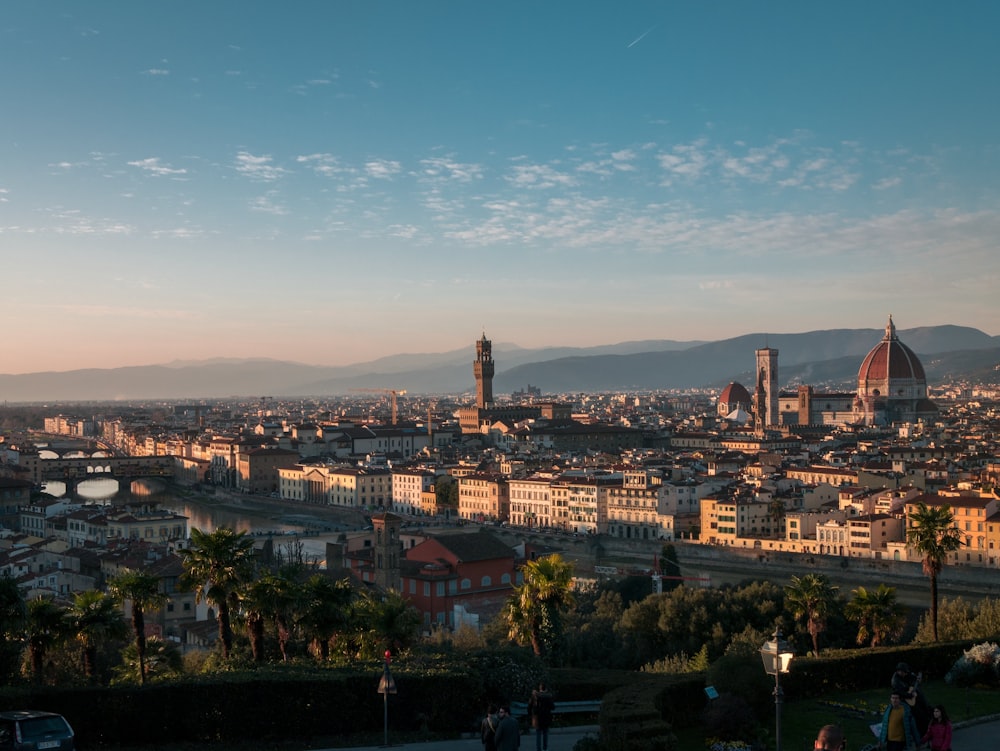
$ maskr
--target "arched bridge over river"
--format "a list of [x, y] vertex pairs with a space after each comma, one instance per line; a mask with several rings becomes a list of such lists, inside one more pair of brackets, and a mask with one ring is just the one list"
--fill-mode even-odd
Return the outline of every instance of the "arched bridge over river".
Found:
[[154, 477], [168, 477], [173, 476], [175, 461], [173, 456], [137, 456], [115, 457], [103, 456], [99, 457], [87, 457], [44, 459], [40, 462], [40, 475], [42, 481], [60, 481], [65, 483], [68, 489], [82, 481], [99, 478], [107, 478], [121, 481]]

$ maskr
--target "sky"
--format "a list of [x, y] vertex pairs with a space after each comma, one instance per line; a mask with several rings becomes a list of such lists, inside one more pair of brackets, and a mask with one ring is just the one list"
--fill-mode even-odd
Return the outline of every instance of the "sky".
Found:
[[1000, 43], [1000, 2], [782, 2], [379, 1], [339, 2], [8, 0], [0, 17], [0, 374], [239, 357], [267, 357], [319, 365], [348, 365], [390, 354], [471, 349], [479, 336], [525, 347], [596, 345], [647, 339], [714, 340], [749, 334], [883, 327], [890, 313], [899, 329], [956, 323], [1000, 335]]

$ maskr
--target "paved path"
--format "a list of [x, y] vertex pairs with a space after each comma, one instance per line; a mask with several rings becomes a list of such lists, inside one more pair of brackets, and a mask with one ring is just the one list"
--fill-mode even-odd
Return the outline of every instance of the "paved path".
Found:
[[[953, 734], [953, 748], [957, 751], [993, 751], [1000, 748], [1000, 714], [959, 724]], [[389, 747], [409, 751], [482, 751], [482, 746], [478, 738], [469, 738], [418, 743], [394, 744], [390, 733]], [[573, 727], [553, 728], [550, 732], [549, 751], [572, 751], [577, 741], [586, 736], [596, 736], [598, 732], [598, 725]], [[535, 742], [533, 735], [523, 735], [521, 746], [522, 751], [533, 751]], [[355, 748], [351, 751], [386, 751], [386, 746], [379, 745]], [[329, 749], [323, 751], [343, 751], [343, 749]]]
[[[440, 740], [428, 742], [410, 743], [394, 745], [390, 732], [389, 743], [391, 748], [400, 749], [407, 751], [482, 751], [483, 747], [478, 737], [452, 740]], [[554, 728], [550, 729], [549, 751], [572, 751], [577, 741], [588, 735], [597, 736], [598, 725]], [[529, 734], [521, 737], [521, 751], [535, 751], [535, 737]], [[356, 747], [351, 751], [386, 751], [386, 746], [378, 745], [365, 747]], [[324, 751], [343, 751], [343, 749], [329, 749]]]
[[987, 751], [1000, 748], [1000, 714], [990, 716], [990, 717], [959, 724], [953, 731], [953, 748], [957, 751]]

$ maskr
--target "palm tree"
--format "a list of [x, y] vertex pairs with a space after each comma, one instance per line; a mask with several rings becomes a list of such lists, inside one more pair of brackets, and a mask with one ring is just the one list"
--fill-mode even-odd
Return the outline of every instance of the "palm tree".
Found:
[[351, 606], [355, 593], [348, 580], [344, 579], [335, 581], [322, 574], [314, 574], [303, 585], [303, 603], [299, 623], [306, 637], [310, 640], [319, 659], [324, 662], [328, 659], [331, 641], [348, 627], [351, 617]]
[[136, 643], [132, 642], [122, 652], [122, 663], [115, 668], [116, 681], [139, 682], [154, 681], [158, 678], [166, 678], [183, 674], [183, 656], [178, 645], [171, 641], [161, 639], [151, 635], [146, 641], [145, 654], [141, 663], [138, 656]]
[[509, 631], [509, 637], [520, 643], [530, 643], [535, 654], [543, 658], [549, 656], [558, 645], [562, 637], [562, 614], [575, 602], [572, 591], [573, 565], [556, 554], [527, 562], [523, 568], [523, 583], [516, 587], [505, 608], [505, 616]]
[[161, 591], [159, 578], [147, 572], [130, 569], [124, 569], [108, 581], [108, 589], [114, 600], [120, 603], [130, 602], [132, 627], [139, 671], [140, 684], [144, 684], [146, 675], [145, 666], [146, 646], [145, 623], [145, 612], [161, 609], [169, 599], [168, 595]]
[[45, 659], [48, 650], [63, 642], [69, 633], [69, 627], [65, 608], [46, 598], [37, 598], [27, 603], [27, 639], [31, 672], [33, 680], [39, 684], [43, 682]]
[[908, 514], [907, 543], [922, 556], [922, 566], [924, 574], [929, 577], [931, 589], [931, 619], [934, 642], [938, 641], [938, 592], [937, 579], [949, 554], [960, 549], [963, 543], [962, 532], [954, 525], [954, 516], [949, 505], [930, 506], [920, 501], [916, 510]]
[[818, 637], [825, 630], [827, 618], [832, 611], [837, 598], [838, 587], [831, 585], [827, 577], [822, 574], [809, 573], [801, 577], [792, 576], [790, 583], [784, 587], [786, 605], [796, 621], [805, 618], [808, 632], [812, 640], [814, 655], [819, 656]]
[[248, 537], [245, 532], [237, 532], [228, 528], [220, 528], [211, 533], [206, 533], [194, 527], [191, 531], [190, 546], [180, 551], [185, 572], [181, 576], [181, 584], [196, 590], [196, 602], [205, 600], [215, 605], [216, 609], [223, 658], [228, 659], [232, 650], [233, 636], [231, 621], [231, 611], [239, 589], [251, 580], [253, 573], [253, 539]]
[[402, 650], [414, 644], [418, 640], [422, 619], [420, 613], [403, 598], [401, 594], [393, 590], [381, 594], [368, 592], [363, 594], [355, 610], [355, 614], [361, 655], [367, 658], [381, 656], [384, 650]]
[[292, 630], [292, 620], [302, 598], [301, 588], [295, 580], [296, 569], [285, 568], [276, 573], [268, 573], [247, 586], [240, 594], [241, 606], [244, 612], [251, 643], [251, 648], [255, 661], [263, 661], [263, 640], [265, 623], [269, 620], [274, 622], [283, 662], [289, 661], [288, 646]]
[[783, 533], [781, 522], [786, 513], [786, 509], [784, 500], [780, 498], [774, 497], [768, 502], [768, 514], [774, 524], [774, 528], [773, 532], [776, 537], [781, 538]]
[[862, 645], [867, 642], [872, 649], [900, 636], [905, 626], [906, 614], [905, 606], [897, 601], [895, 588], [880, 584], [874, 591], [861, 586], [852, 591], [853, 599], [845, 606], [845, 615], [858, 623], [857, 644]]
[[111, 640], [123, 639], [127, 634], [128, 630], [114, 599], [105, 593], [94, 590], [89, 590], [76, 594], [67, 615], [77, 640], [81, 644], [84, 675], [90, 680], [96, 675], [97, 648]]

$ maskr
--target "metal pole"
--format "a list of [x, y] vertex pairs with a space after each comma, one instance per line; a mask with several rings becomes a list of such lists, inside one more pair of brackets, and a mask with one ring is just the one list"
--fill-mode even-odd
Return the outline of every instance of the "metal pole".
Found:
[[388, 747], [388, 691], [388, 665], [385, 669], [386, 689], [383, 694], [384, 704], [384, 746]]
[[783, 694], [780, 685], [780, 669], [775, 670], [775, 687], [774, 691], [775, 703], [775, 727], [776, 737], [775, 744], [776, 751], [781, 751], [781, 711]]

